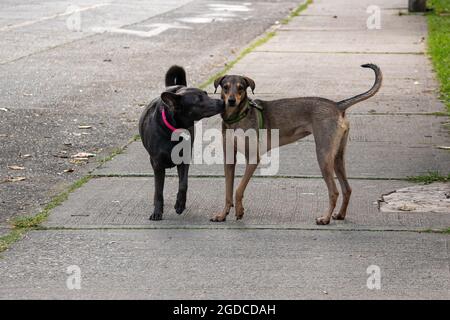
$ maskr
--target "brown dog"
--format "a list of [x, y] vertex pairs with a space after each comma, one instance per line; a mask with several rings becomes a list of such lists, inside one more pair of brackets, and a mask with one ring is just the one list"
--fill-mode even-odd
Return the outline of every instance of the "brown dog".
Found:
[[[313, 133], [316, 146], [317, 159], [324, 179], [328, 188], [329, 200], [329, 209], [323, 216], [316, 218], [316, 224], [325, 225], [330, 222], [331, 217], [338, 220], [344, 220], [352, 191], [347, 179], [344, 160], [345, 149], [349, 133], [349, 123], [345, 114], [346, 108], [371, 97], [380, 89], [382, 81], [382, 74], [378, 66], [371, 64], [366, 64], [361, 67], [374, 69], [376, 78], [373, 87], [366, 92], [339, 102], [317, 97], [308, 97], [285, 99], [270, 101], [255, 100], [253, 104], [249, 102], [246, 91], [249, 86], [253, 92], [255, 88], [255, 82], [249, 78], [235, 75], [226, 75], [215, 80], [214, 85], [216, 89], [221, 86], [221, 96], [225, 103], [225, 110], [222, 114], [222, 128], [224, 151], [225, 158], [227, 158], [226, 151], [227, 138], [226, 129], [256, 129], [261, 128], [261, 117], [257, 113], [261, 110], [264, 126], [270, 138], [270, 129], [279, 129], [279, 145], [272, 147], [269, 139], [266, 150], [294, 142]], [[259, 156], [255, 164], [249, 162], [248, 142], [246, 143], [244, 152], [247, 163], [244, 175], [237, 188], [235, 197], [236, 205], [235, 211], [237, 219], [242, 219], [244, 212], [244, 208], [242, 202], [245, 189], [259, 162]], [[233, 190], [236, 160], [233, 164], [225, 164], [226, 193], [225, 204], [223, 211], [213, 216], [211, 220], [217, 222], [225, 221], [230, 209], [233, 205]], [[342, 188], [343, 200], [339, 213], [333, 215], [339, 193], [334, 180], [334, 172], [336, 175]], [[234, 160], [238, 149], [234, 148]]]

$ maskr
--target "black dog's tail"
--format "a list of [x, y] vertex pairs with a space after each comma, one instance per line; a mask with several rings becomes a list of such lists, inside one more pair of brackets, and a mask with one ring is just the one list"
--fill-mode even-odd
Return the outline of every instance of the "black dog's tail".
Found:
[[187, 86], [186, 76], [186, 72], [185, 71], [182, 67], [176, 65], [172, 65], [174, 66], [170, 67], [166, 74], [165, 79], [165, 86], [168, 87], [178, 85]]
[[376, 76], [375, 82], [371, 89], [366, 92], [347, 99], [341, 101], [337, 103], [338, 108], [342, 111], [344, 111], [351, 106], [357, 103], [367, 99], [371, 97], [376, 94], [379, 90], [381, 86], [383, 77], [380, 69], [377, 65], [371, 64], [365, 64], [361, 67], [367, 68], [371, 68], [375, 73], [375, 78]]

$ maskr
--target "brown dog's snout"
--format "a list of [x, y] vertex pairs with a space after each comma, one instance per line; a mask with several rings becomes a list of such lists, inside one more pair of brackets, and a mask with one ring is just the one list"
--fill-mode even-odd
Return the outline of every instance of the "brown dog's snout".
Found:
[[228, 99], [228, 105], [232, 107], [236, 106], [236, 98], [232, 96], [231, 95]]

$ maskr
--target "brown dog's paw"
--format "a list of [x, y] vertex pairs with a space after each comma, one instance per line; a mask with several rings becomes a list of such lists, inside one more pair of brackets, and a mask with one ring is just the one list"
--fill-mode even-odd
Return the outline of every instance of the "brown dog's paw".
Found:
[[320, 218], [316, 218], [316, 224], [319, 225], [328, 225], [330, 221], [331, 220], [326, 217], [318, 217]]
[[345, 219], [345, 215], [344, 215], [340, 213], [336, 214], [333, 214], [332, 217], [334, 220], [343, 220]]
[[241, 220], [243, 218], [244, 214], [244, 208], [241, 206], [236, 206], [235, 212], [236, 220]]
[[226, 221], [226, 215], [224, 215], [221, 213], [219, 214], [217, 214], [213, 216], [210, 220], [212, 222], [222, 222]]

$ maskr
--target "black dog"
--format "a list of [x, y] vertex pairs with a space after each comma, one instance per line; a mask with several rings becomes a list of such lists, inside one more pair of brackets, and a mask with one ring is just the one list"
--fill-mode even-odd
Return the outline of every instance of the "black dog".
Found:
[[172, 149], [180, 142], [171, 140], [172, 133], [178, 129], [186, 129], [190, 132], [191, 148], [192, 148], [194, 133], [194, 122], [223, 112], [225, 103], [219, 99], [212, 99], [208, 97], [207, 93], [199, 89], [186, 87], [186, 75], [184, 69], [178, 66], [173, 66], [167, 71], [165, 81], [166, 91], [161, 94], [160, 98], [154, 99], [144, 110], [139, 122], [139, 130], [142, 142], [149, 154], [155, 178], [154, 211], [149, 220], [161, 220], [164, 206], [163, 193], [165, 174], [165, 169], [177, 166], [179, 181], [179, 187], [175, 207], [176, 213], [180, 214], [185, 210], [189, 163], [174, 164], [171, 157]]

